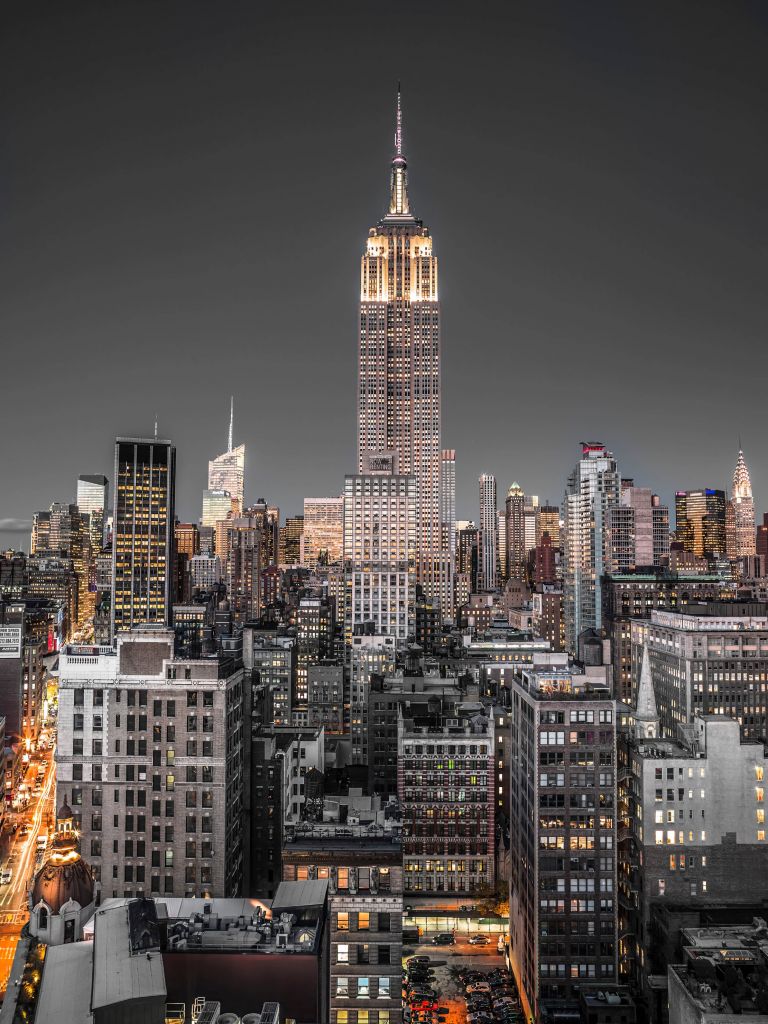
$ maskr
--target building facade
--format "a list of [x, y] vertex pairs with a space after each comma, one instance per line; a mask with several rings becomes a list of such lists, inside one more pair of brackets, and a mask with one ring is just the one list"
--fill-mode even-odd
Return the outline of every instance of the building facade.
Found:
[[620, 479], [616, 460], [602, 443], [582, 443], [582, 456], [568, 479], [563, 504], [563, 526], [562, 530], [564, 611], [567, 651], [576, 652], [579, 633], [588, 628], [600, 630], [602, 626], [602, 589], [601, 578], [605, 570], [605, 541], [609, 510], [619, 503]]
[[404, 890], [406, 894], [470, 895], [475, 892], [492, 888], [495, 882], [495, 780], [494, 719], [486, 716], [481, 704], [442, 696], [429, 703], [422, 703], [412, 715], [405, 703], [398, 704], [398, 795], [403, 817], [403, 860], [405, 875]]
[[119, 633], [115, 645], [101, 648], [67, 646], [60, 656], [58, 736], [56, 752], [57, 787], [68, 795], [83, 849], [105, 896], [168, 895], [237, 896], [243, 884], [242, 816], [243, 778], [243, 669], [230, 656], [185, 660], [174, 658], [174, 632], [150, 625]]
[[490, 474], [482, 474], [479, 479], [479, 519], [478, 590], [496, 590], [498, 583], [498, 523], [496, 478]]
[[341, 561], [343, 550], [344, 532], [344, 495], [336, 497], [304, 498], [303, 534], [303, 564], [311, 568], [319, 564], [333, 564]]
[[456, 569], [456, 453], [454, 449], [444, 449], [441, 453], [440, 515], [441, 523], [441, 555], [443, 564], [441, 571], [441, 590], [439, 598], [443, 618], [453, 619], [455, 613], [454, 580]]
[[283, 877], [290, 880], [328, 879], [330, 923], [330, 1023], [337, 1024], [398, 1024], [403, 1020], [401, 995], [403, 891], [402, 859], [399, 847], [386, 839], [361, 836], [352, 838], [325, 827], [294, 841], [284, 850]]
[[610, 573], [631, 572], [638, 567], [663, 566], [669, 562], [669, 511], [649, 489], [631, 486], [622, 488], [620, 502], [608, 510], [606, 533], [606, 565]]
[[579, 986], [592, 982], [613, 983], [618, 978], [618, 947], [616, 885], [616, 706], [604, 681], [593, 685], [588, 678], [579, 677], [563, 655], [515, 672], [511, 689], [510, 739], [510, 959], [527, 1016], [537, 1020], [577, 1005]]
[[675, 739], [679, 725], [689, 723], [695, 714], [732, 716], [738, 723], [744, 740], [764, 739], [768, 734], [768, 606], [758, 602], [712, 602], [678, 611], [651, 611], [650, 621], [635, 620], [631, 622], [632, 668], [635, 678], [639, 678], [643, 647], [647, 644], [662, 737]]
[[675, 498], [676, 520], [676, 537], [686, 550], [700, 557], [713, 558], [726, 554], [726, 500], [724, 491], [710, 488], [676, 492]]
[[172, 599], [175, 504], [175, 449], [171, 442], [155, 439], [117, 438], [115, 448], [115, 506], [114, 510], [111, 621], [112, 633], [144, 624], [169, 624]]

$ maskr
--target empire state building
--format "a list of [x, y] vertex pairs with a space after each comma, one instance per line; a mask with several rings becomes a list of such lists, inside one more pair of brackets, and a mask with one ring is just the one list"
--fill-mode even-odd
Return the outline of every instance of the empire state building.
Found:
[[372, 457], [395, 453], [398, 473], [416, 478], [416, 579], [428, 597], [439, 600], [441, 572], [440, 538], [441, 409], [440, 404], [440, 310], [438, 300], [437, 263], [429, 230], [412, 214], [407, 187], [407, 162], [403, 153], [401, 104], [398, 90], [394, 155], [392, 160], [389, 205], [387, 214], [370, 231], [361, 263], [358, 405], [358, 472], [365, 473]]

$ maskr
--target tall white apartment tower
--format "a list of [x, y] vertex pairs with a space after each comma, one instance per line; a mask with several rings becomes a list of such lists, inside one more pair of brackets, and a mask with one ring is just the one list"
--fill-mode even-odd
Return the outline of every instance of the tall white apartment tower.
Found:
[[363, 474], [366, 455], [397, 453], [399, 473], [416, 478], [416, 579], [430, 599], [440, 600], [441, 550], [440, 486], [441, 463], [440, 342], [440, 310], [438, 302], [437, 263], [429, 230], [412, 213], [407, 188], [407, 163], [403, 152], [400, 95], [398, 91], [394, 155], [392, 160], [389, 204], [387, 214], [370, 230], [361, 263], [361, 286], [358, 364], [358, 472]]
[[596, 442], [583, 442], [581, 458], [568, 478], [563, 504], [563, 527], [561, 535], [564, 566], [564, 612], [567, 649], [575, 654], [579, 635], [586, 628], [600, 629], [602, 625], [602, 576], [606, 571], [608, 511], [620, 503], [621, 481], [616, 460], [603, 444]]
[[441, 488], [440, 493], [441, 545], [442, 566], [440, 603], [443, 617], [453, 618], [454, 610], [454, 586], [456, 543], [456, 454], [454, 449], [444, 449], [441, 454]]
[[479, 526], [480, 530], [479, 574], [478, 590], [494, 590], [497, 585], [498, 547], [498, 523], [496, 478], [490, 474], [482, 474], [479, 479], [479, 492], [480, 514]]

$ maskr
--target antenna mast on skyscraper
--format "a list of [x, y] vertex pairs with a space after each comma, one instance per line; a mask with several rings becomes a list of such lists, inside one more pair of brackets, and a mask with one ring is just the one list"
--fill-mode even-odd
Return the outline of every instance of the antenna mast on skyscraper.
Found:
[[402, 156], [402, 122], [401, 99], [401, 84], [398, 80], [397, 99], [396, 124], [395, 145], [396, 156]]
[[231, 398], [231, 409], [229, 429], [228, 442], [228, 452], [231, 452], [233, 448], [233, 426], [234, 404], [234, 400], [232, 395]]

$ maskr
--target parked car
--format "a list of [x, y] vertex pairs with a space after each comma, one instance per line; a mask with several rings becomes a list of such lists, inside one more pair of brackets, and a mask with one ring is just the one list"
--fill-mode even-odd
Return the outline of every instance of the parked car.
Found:
[[5, 867], [0, 873], [0, 885], [6, 885], [11, 883], [13, 875], [12, 869], [9, 867]]
[[466, 990], [468, 994], [472, 994], [482, 992], [490, 994], [490, 985], [486, 982], [479, 981], [468, 985]]
[[468, 942], [473, 945], [490, 945], [491, 941], [490, 936], [482, 934], [478, 934], [470, 937]]

